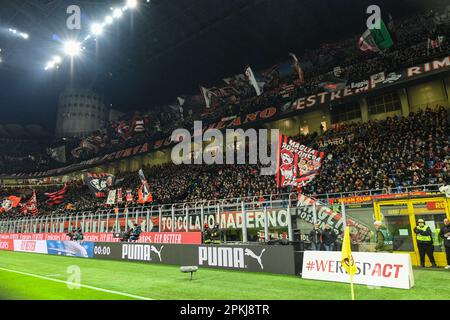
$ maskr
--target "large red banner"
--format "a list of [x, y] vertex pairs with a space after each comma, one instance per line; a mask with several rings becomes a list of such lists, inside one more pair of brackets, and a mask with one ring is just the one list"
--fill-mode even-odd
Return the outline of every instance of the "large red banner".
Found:
[[[142, 232], [139, 239], [138, 243], [156, 243], [179, 244], [201, 244], [202, 239], [201, 232], [146, 232]], [[1, 234], [0, 232], [0, 249], [2, 249], [2, 243], [4, 247], [12, 247], [12, 240], [54, 240], [61, 241], [70, 240], [68, 236], [64, 233], [15, 233]], [[114, 233], [84, 233], [84, 241], [99, 242], [118, 242], [119, 238], [114, 238]], [[2, 250], [8, 250], [7, 248]]]
[[279, 143], [277, 159], [277, 168], [276, 181], [278, 187], [292, 186], [296, 186], [299, 188], [305, 186], [315, 178], [321, 166], [324, 157], [324, 153], [313, 149], [293, 140], [287, 136], [279, 134]]

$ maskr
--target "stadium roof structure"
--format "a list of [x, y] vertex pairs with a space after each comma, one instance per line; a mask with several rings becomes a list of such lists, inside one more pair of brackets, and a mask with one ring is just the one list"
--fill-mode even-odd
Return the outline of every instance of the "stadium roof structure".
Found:
[[[365, 29], [366, 8], [374, 2], [370, 0], [323, 0], [319, 1], [307, 0], [154, 0], [146, 1], [142, 0], [130, 19], [126, 17], [117, 25], [111, 27], [91, 48], [87, 48], [87, 57], [76, 65], [75, 78], [85, 85], [106, 93], [114, 106], [126, 106], [131, 109], [140, 106], [164, 105], [181, 94], [191, 94], [197, 91], [199, 85], [212, 86], [220, 82], [223, 78], [242, 73], [246, 65], [251, 65], [254, 70], [266, 69], [279, 62], [289, 60], [288, 52], [302, 53], [306, 48], [315, 48], [324, 43], [329, 43], [362, 33]], [[33, 71], [39, 80], [52, 78], [54, 86], [46, 94], [62, 92], [62, 83], [68, 82], [68, 72], [59, 72], [55, 75], [41, 74], [44, 64], [58, 48], [58, 40], [75, 33], [66, 29], [67, 7], [75, 3], [81, 7], [83, 32], [88, 33], [89, 25], [97, 19], [103, 19], [113, 6], [123, 5], [124, 0], [86, 1], [47, 0], [43, 1], [27, 0], [3, 0], [0, 4], [0, 28], [12, 26], [30, 33], [30, 37], [25, 44], [9, 40], [4, 43], [7, 67], [2, 67], [13, 73]], [[376, 3], [383, 8], [383, 14], [393, 13], [394, 18], [414, 13], [441, 1], [400, 0], [396, 1], [381, 0]], [[0, 87], [6, 81], [0, 77]], [[57, 107], [55, 99], [52, 112]]]

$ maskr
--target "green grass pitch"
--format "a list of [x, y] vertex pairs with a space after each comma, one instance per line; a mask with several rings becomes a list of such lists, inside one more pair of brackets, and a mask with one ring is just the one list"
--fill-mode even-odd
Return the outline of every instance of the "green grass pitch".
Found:
[[[177, 266], [75, 258], [69, 257], [0, 251], [0, 299], [43, 300], [114, 300], [131, 299], [176, 300], [180, 299], [193, 300], [275, 300], [279, 299], [288, 300], [341, 299], [350, 300], [349, 284], [307, 280], [294, 276], [290, 276], [200, 268], [193, 281], [189, 281], [189, 275], [181, 273]], [[450, 287], [443, 284], [450, 280], [450, 270], [414, 269], [415, 285], [411, 290], [384, 288], [372, 288], [362, 285], [355, 285], [355, 295], [357, 300], [432, 299], [450, 300]], [[82, 287], [78, 289], [70, 289], [67, 284], [69, 275], [67, 271], [69, 266], [79, 266]]]

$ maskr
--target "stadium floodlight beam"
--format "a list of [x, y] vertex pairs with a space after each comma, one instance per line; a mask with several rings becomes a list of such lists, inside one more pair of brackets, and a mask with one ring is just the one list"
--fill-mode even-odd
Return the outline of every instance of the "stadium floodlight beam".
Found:
[[113, 22], [113, 18], [111, 16], [107, 16], [105, 19], [105, 23], [108, 24], [114, 23]]
[[137, 0], [127, 0], [126, 5], [127, 7], [132, 9], [137, 7], [138, 3]]
[[122, 10], [118, 8], [117, 8], [113, 10], [113, 17], [116, 18], [121, 18], [123, 14]]
[[58, 56], [54, 56], [52, 61], [49, 61], [46, 65], [45, 70], [54, 69], [52, 68], [56, 67], [58, 68], [62, 61], [62, 58]]
[[71, 40], [64, 43], [64, 52], [69, 56], [73, 57], [79, 55], [81, 51], [81, 45], [80, 43], [76, 41]]
[[49, 61], [51, 62], [48, 62], [45, 68], [45, 70], [53, 69], [55, 66], [55, 62], [53, 61]]
[[96, 36], [100, 36], [103, 32], [103, 26], [101, 24], [97, 23], [93, 23], [91, 26], [91, 32]]

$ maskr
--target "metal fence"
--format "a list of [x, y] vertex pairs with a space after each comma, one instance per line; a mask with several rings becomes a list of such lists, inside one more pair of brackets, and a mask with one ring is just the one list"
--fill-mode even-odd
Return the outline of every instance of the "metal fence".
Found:
[[[72, 212], [68, 211], [65, 215], [51, 215], [0, 220], [0, 233], [60, 233], [69, 232], [74, 228], [81, 228], [84, 233], [120, 232], [139, 224], [144, 232], [181, 232], [204, 231], [204, 222], [211, 226], [217, 222], [225, 231], [225, 240], [248, 242], [255, 238], [255, 232], [262, 233], [265, 241], [269, 240], [274, 233], [285, 235], [288, 240], [293, 241], [297, 218], [298, 193], [284, 193], [250, 197], [182, 203], [167, 205], [147, 205], [117, 209], [113, 208], [94, 211]], [[363, 195], [373, 195], [391, 193], [395, 190], [380, 189], [346, 193], [319, 195], [314, 196], [316, 203], [309, 208], [313, 218], [308, 219], [309, 224], [315, 222], [319, 211], [318, 206], [328, 206], [329, 199]], [[396, 192], [427, 191], [437, 191], [440, 185], [429, 185], [425, 186], [406, 188]], [[259, 224], [247, 225], [250, 217], [259, 221]], [[236, 221], [232, 228], [226, 226], [229, 221], [222, 221], [223, 219]], [[342, 211], [345, 216], [345, 204]], [[282, 220], [277, 222], [276, 218]]]
[[[51, 215], [0, 220], [0, 233], [57, 233], [68, 232], [75, 228], [82, 228], [83, 232], [121, 232], [137, 223], [141, 225], [143, 232], [181, 232], [204, 231], [204, 221], [214, 221], [208, 224], [221, 223], [221, 217], [226, 213], [241, 214], [243, 223], [241, 228], [243, 241], [247, 241], [247, 233], [246, 218], [252, 211], [264, 212], [265, 230], [268, 236], [269, 211], [273, 209], [284, 209], [289, 212], [292, 200], [296, 198], [296, 193], [289, 194], [271, 195], [265, 202], [253, 198], [224, 200], [166, 205], [157, 205], [129, 207], [118, 210], [114, 208], [101, 210], [94, 212], [87, 211], [72, 213], [68, 213], [64, 215]], [[292, 238], [292, 223], [289, 219], [291, 215], [287, 214], [288, 220], [289, 238]]]

